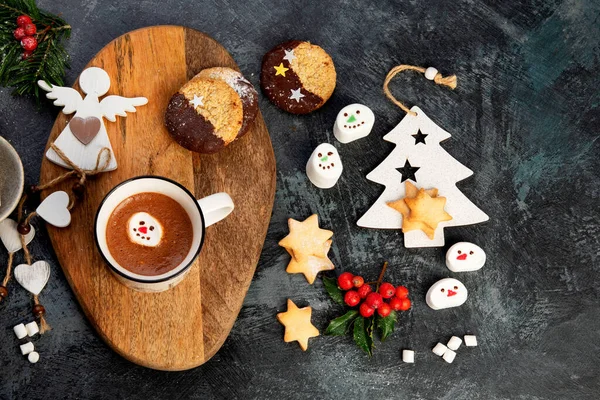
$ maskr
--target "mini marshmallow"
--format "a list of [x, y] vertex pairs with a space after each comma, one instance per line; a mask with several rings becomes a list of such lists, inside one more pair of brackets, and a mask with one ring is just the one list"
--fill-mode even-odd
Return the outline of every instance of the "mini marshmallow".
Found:
[[27, 336], [27, 330], [24, 324], [22, 322], [21, 324], [14, 326], [13, 330], [18, 339], [22, 339]]
[[39, 328], [36, 322], [37, 321], [33, 321], [29, 323], [25, 326], [25, 327], [27, 331], [27, 335], [30, 337], [34, 336], [35, 334], [39, 333]]
[[456, 336], [452, 336], [447, 344], [447, 346], [450, 350], [454, 350], [454, 351], [458, 350], [458, 349], [462, 343], [462, 339]]
[[34, 351], [34, 346], [32, 342], [28, 342], [19, 346], [23, 355], [26, 355]]
[[361, 138], [368, 136], [373, 128], [375, 117], [371, 109], [364, 105], [360, 104], [352, 104], [345, 107], [338, 113], [333, 130], [336, 139], [342, 143], [348, 143]]
[[402, 351], [402, 358], [403, 362], [408, 363], [414, 363], [414, 358], [415, 352], [412, 350], [408, 350], [406, 349]]
[[432, 352], [438, 356], [443, 356], [448, 350], [448, 348], [444, 345], [440, 343], [437, 343], [435, 347], [432, 350]]
[[342, 173], [343, 167], [339, 154], [335, 148], [335, 147], [330, 144], [325, 143], [319, 145], [313, 152], [306, 165], [306, 173], [311, 182], [316, 186], [323, 189], [331, 188], [336, 184]]
[[438, 71], [436, 68], [432, 67], [428, 67], [425, 72], [424, 74], [427, 80], [434, 80], [435, 76], [437, 75]]
[[454, 360], [456, 356], [456, 352], [455, 352], [451, 350], [447, 350], [442, 357], [447, 363], [452, 363]]
[[477, 343], [477, 339], [475, 335], [464, 335], [464, 342], [467, 347], [474, 347], [478, 345]]
[[159, 221], [151, 215], [145, 212], [138, 212], [131, 216], [128, 221], [128, 235], [131, 242], [144, 246], [151, 247], [155, 247], [160, 244], [163, 233], [163, 228]]
[[33, 364], [37, 363], [38, 362], [40, 357], [38, 352], [32, 351], [32, 352], [28, 354], [28, 361]]

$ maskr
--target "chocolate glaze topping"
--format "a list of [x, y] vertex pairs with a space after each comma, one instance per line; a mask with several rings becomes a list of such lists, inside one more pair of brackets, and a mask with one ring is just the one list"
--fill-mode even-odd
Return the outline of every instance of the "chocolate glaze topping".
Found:
[[215, 129], [211, 122], [206, 119], [193, 108], [183, 94], [177, 92], [171, 99], [168, 105], [165, 115], [165, 124], [172, 137], [182, 146], [192, 151], [203, 153], [213, 153], [218, 151], [224, 147], [224, 141], [215, 134]]
[[[291, 50], [301, 44], [301, 41], [288, 41], [277, 46], [263, 56], [261, 72], [261, 87], [266, 96], [276, 105], [286, 111], [296, 114], [305, 114], [314, 110], [323, 104], [324, 100], [319, 96], [305, 89], [296, 73], [292, 70], [288, 61], [283, 59], [285, 54], [284, 50]], [[301, 98], [299, 102], [289, 98], [293, 91], [301, 87], [301, 92], [305, 97]], [[275, 75], [276, 72], [273, 66], [279, 66], [281, 63], [290, 70], [285, 71], [285, 77], [281, 75]]]

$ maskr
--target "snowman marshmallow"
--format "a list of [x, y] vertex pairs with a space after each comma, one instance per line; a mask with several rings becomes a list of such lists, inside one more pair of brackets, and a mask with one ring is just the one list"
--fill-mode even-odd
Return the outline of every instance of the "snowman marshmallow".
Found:
[[433, 284], [426, 294], [426, 301], [429, 307], [436, 310], [460, 306], [466, 302], [468, 294], [466, 287], [459, 281], [453, 278], [444, 278]]
[[163, 233], [163, 227], [156, 218], [145, 212], [139, 212], [132, 215], [128, 221], [128, 235], [131, 242], [144, 246], [151, 247], [155, 247], [160, 244]]
[[446, 255], [446, 264], [449, 269], [454, 272], [465, 272], [478, 270], [482, 268], [486, 261], [486, 255], [482, 248], [472, 243], [466, 242], [459, 242], [450, 247]]
[[307, 176], [314, 185], [320, 188], [325, 189], [333, 187], [337, 182], [342, 173], [343, 167], [339, 154], [335, 148], [335, 147], [330, 144], [325, 143], [319, 145], [313, 152], [307, 164], [306, 169]]
[[373, 127], [375, 116], [371, 109], [364, 105], [356, 103], [344, 107], [338, 114], [333, 129], [335, 137], [342, 143], [348, 143], [366, 136], [370, 133]]

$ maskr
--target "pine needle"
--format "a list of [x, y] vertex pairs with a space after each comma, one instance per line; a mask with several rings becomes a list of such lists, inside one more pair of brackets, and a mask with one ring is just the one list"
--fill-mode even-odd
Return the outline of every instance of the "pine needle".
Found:
[[[37, 84], [37, 80], [43, 80], [53, 85], [64, 85], [65, 68], [69, 68], [69, 56], [64, 47], [63, 41], [70, 37], [71, 27], [62, 18], [39, 9], [34, 0], [0, 0], [0, 85], [6, 87], [14, 87], [13, 95], [33, 95], [38, 103], [40, 99], [40, 90]], [[19, 15], [28, 15], [37, 27], [36, 38], [38, 42], [38, 46], [30, 57], [22, 60], [23, 49], [19, 41], [14, 38], [13, 31], [17, 28], [16, 20]]]

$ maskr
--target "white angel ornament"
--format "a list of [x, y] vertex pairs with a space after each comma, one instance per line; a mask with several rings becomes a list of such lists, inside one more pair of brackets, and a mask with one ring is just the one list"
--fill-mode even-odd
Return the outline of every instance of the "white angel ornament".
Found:
[[[41, 80], [37, 83], [42, 89], [48, 92], [46, 97], [55, 100], [53, 104], [57, 106], [63, 106], [63, 114], [76, 113], [54, 142], [54, 145], [60, 149], [68, 159], [84, 171], [92, 171], [96, 166], [98, 155], [105, 146], [110, 150], [110, 161], [104, 171], [111, 171], [117, 169], [117, 164], [104, 123], [103, 117], [112, 122], [116, 122], [116, 115], [126, 117], [126, 112], [136, 112], [135, 106], [141, 106], [147, 104], [148, 100], [144, 97], [127, 98], [114, 95], [109, 95], [99, 102], [99, 98], [108, 92], [111, 83], [108, 74], [102, 68], [92, 67], [84, 70], [81, 74], [79, 80], [81, 90], [86, 94], [84, 99], [76, 89], [68, 87], [52, 86]], [[51, 161], [66, 168], [72, 168], [50, 147], [46, 153], [46, 157]], [[107, 161], [102, 158], [100, 165]], [[104, 152], [103, 157], [109, 156]]]

